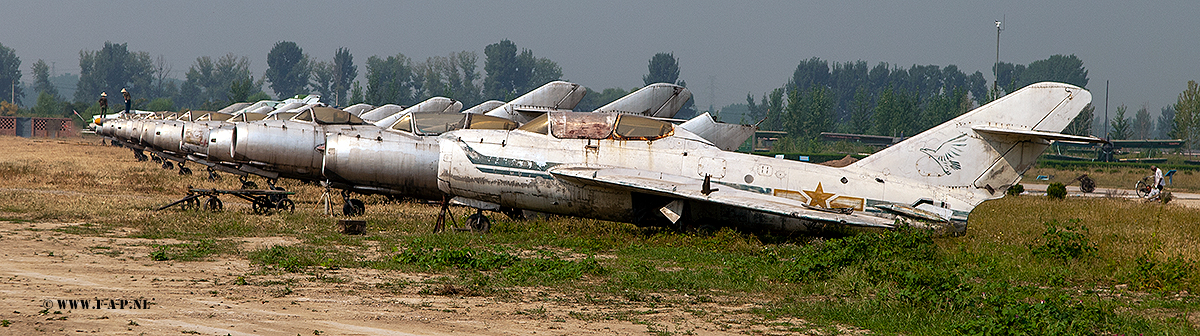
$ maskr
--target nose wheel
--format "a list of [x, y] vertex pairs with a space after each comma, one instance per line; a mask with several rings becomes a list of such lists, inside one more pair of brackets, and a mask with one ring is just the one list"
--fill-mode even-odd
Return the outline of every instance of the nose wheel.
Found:
[[365, 213], [365, 204], [362, 200], [350, 198], [351, 193], [347, 191], [343, 191], [342, 196], [344, 204], [343, 207], [343, 214], [348, 217], [353, 217], [361, 215]]
[[477, 213], [470, 216], [466, 219], [465, 224], [470, 231], [475, 232], [480, 232], [485, 233], [490, 230], [490, 220], [487, 216], [482, 213], [482, 210], [477, 210]]

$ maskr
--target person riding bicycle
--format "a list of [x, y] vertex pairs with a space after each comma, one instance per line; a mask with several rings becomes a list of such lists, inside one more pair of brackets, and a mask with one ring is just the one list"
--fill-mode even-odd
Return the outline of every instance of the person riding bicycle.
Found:
[[1147, 199], [1157, 199], [1165, 186], [1165, 182], [1164, 175], [1161, 169], [1157, 167], [1152, 165], [1150, 169], [1152, 170], [1154, 177], [1153, 185], [1152, 185], [1150, 193], [1147, 195]]

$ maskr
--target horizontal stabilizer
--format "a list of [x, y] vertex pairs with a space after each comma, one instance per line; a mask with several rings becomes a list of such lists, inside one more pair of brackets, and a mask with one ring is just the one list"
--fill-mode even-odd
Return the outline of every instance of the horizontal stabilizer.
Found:
[[999, 135], [1022, 138], [1037, 138], [1049, 140], [1094, 143], [1103, 143], [1105, 140], [1092, 136], [1080, 136], [1057, 133], [1032, 130], [1010, 129], [985, 126], [972, 126], [971, 129], [977, 132], [985, 134]]

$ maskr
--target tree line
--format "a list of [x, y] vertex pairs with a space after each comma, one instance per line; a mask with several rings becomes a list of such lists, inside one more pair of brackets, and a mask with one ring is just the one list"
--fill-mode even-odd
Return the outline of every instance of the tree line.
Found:
[[[1087, 71], [1076, 56], [1054, 55], [1047, 59], [1035, 61], [1027, 65], [996, 64], [1000, 72], [998, 90], [991, 90], [982, 73], [977, 71], [968, 75], [954, 65], [913, 65], [906, 68], [881, 62], [871, 67], [863, 60], [841, 63], [812, 58], [799, 63], [787, 83], [763, 95], [756, 101], [753, 95], [747, 93], [746, 102], [749, 117], [762, 121], [762, 129], [785, 131], [794, 139], [813, 140], [822, 132], [837, 132], [892, 136], [909, 136], [940, 124], [1016, 89], [1039, 81], [1057, 81], [1084, 87], [1088, 84]], [[1072, 123], [1073, 131], [1083, 135], [1091, 132], [1091, 116], [1082, 116]]]
[[[312, 93], [320, 94], [325, 102], [336, 107], [361, 103], [375, 105], [394, 104], [409, 106], [435, 96], [446, 96], [463, 102], [465, 106], [472, 106], [487, 100], [510, 100], [548, 82], [562, 79], [562, 68], [553, 60], [535, 56], [532, 50], [519, 48], [508, 39], [484, 47], [483, 74], [478, 70], [479, 56], [475, 51], [462, 51], [418, 61], [401, 54], [368, 57], [365, 63], [365, 81], [357, 81], [359, 68], [349, 48], [338, 48], [328, 60], [312, 57], [295, 42], [281, 41], [276, 43], [267, 55], [267, 71], [258, 79], [250, 72], [250, 57], [232, 54], [197, 57], [184, 74], [183, 81], [172, 77], [173, 68], [161, 56], [154, 58], [146, 51], [131, 51], [125, 43], [105, 42], [100, 50], [80, 50], [80, 73], [74, 97], [63, 97], [51, 82], [49, 68], [42, 59], [32, 65], [37, 103], [29, 109], [20, 109], [26, 88], [20, 83], [20, 60], [12, 49], [0, 45], [0, 83], [12, 83], [0, 100], [0, 115], [25, 114], [39, 116], [69, 117], [74, 110], [91, 115], [99, 114], [98, 98], [101, 92], [110, 93], [110, 111], [121, 107], [120, 89], [128, 89], [133, 96], [132, 108], [151, 111], [216, 110], [232, 103], [272, 99], [263, 88], [269, 88], [280, 99]], [[646, 85], [660, 81], [687, 85], [679, 77], [679, 67], [673, 53], [658, 53], [651, 58], [648, 66], [649, 74], [643, 77]], [[632, 89], [610, 88], [591, 92], [577, 109], [594, 109], [637, 89]]]

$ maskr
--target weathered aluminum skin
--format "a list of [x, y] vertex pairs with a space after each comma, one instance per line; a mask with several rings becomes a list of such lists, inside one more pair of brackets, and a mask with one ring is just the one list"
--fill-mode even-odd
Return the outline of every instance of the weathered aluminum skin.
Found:
[[[662, 118], [672, 118], [692, 96], [690, 91], [681, 86], [665, 83], [654, 83], [610, 103], [595, 112], [612, 112]], [[648, 101], [656, 104], [647, 104]]]
[[441, 193], [437, 188], [436, 170], [438, 153], [436, 136], [420, 136], [405, 132], [387, 131], [377, 128], [351, 127], [338, 127], [330, 130], [326, 141], [323, 171], [325, 176], [335, 181], [343, 181], [354, 185], [386, 188], [406, 196], [427, 199], [440, 199]]
[[412, 113], [458, 113], [462, 107], [462, 103], [452, 99], [444, 97], [433, 97], [429, 99], [386, 117], [372, 123], [377, 126], [382, 127], [389, 127], [397, 120], [404, 115]]
[[375, 109], [375, 107], [371, 105], [363, 103], [352, 105], [343, 109], [343, 110], [352, 114], [356, 116], [359, 116], [365, 112]]
[[[571, 110], [576, 106], [586, 93], [586, 89], [578, 84], [562, 81], [553, 81], [538, 88], [484, 114], [509, 119], [523, 124], [549, 110]], [[522, 113], [523, 109], [533, 113]]]
[[483, 114], [504, 105], [506, 102], [495, 100], [490, 100], [479, 104], [466, 110], [462, 111], [462, 113], [475, 114]]
[[[443, 134], [439, 140], [438, 187], [445, 193], [515, 208], [656, 226], [669, 220], [660, 210], [673, 201], [683, 201], [685, 217], [695, 220], [714, 220], [721, 225], [745, 225], [761, 229], [803, 231], [820, 224], [796, 215], [815, 211], [797, 207], [790, 217], [759, 210], [752, 204], [739, 204], [674, 197], [675, 191], [649, 192], [655, 188], [637, 181], [677, 181], [690, 189], [709, 176], [713, 187], [734, 189], [796, 203], [823, 208], [850, 208], [860, 213], [885, 219], [897, 216], [885, 209], [929, 207], [931, 213], [946, 212], [949, 221], [964, 229], [969, 212], [982, 201], [1002, 197], [1006, 188], [1015, 182], [1049, 144], [1046, 137], [1055, 137], [1090, 100], [1090, 93], [1073, 85], [1041, 82], [1022, 89], [911, 138], [849, 166], [841, 168], [725, 151], [678, 127], [674, 135], [651, 141], [606, 139], [564, 139], [554, 136], [555, 122], [547, 134], [524, 131], [459, 130]], [[597, 176], [556, 177], [555, 170], [581, 169], [599, 171], [618, 169], [634, 172], [642, 177], [619, 181], [623, 187], [589, 181]]]
[[374, 122], [392, 115], [405, 109], [403, 106], [392, 104], [386, 104], [361, 114], [358, 116], [362, 119], [369, 122]]
[[283, 176], [306, 179], [310, 179], [318, 176], [322, 157], [319, 146], [324, 145], [324, 131], [318, 124], [291, 121], [266, 120], [258, 122], [234, 124], [236, 139], [233, 143], [233, 161], [242, 162], [260, 162], [269, 165], [267, 170], [278, 172]]
[[719, 123], [712, 119], [711, 115], [706, 112], [697, 117], [680, 124], [679, 127], [687, 130], [697, 135], [710, 141], [719, 148], [723, 150], [730, 151], [735, 150], [748, 139], [753, 136], [757, 129], [757, 125], [744, 125]]

